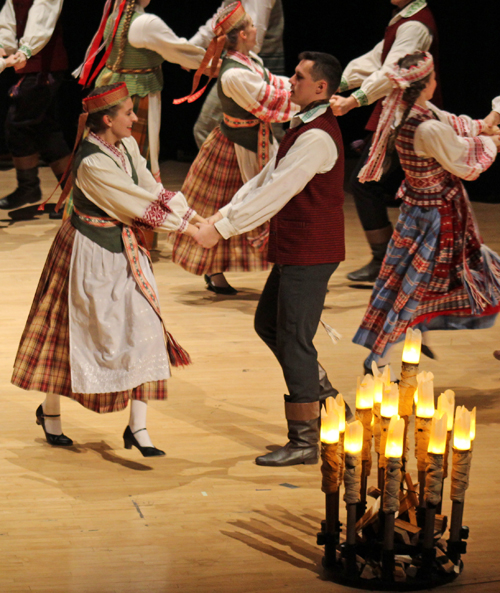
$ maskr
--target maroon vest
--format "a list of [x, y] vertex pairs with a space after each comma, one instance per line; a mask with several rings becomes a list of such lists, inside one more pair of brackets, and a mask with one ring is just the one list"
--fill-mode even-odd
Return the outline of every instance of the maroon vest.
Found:
[[[16, 72], [21, 75], [29, 73], [62, 71], [68, 69], [67, 55], [63, 43], [62, 28], [60, 18], [57, 22], [52, 36], [44, 48], [28, 60], [25, 68]], [[16, 18], [16, 33], [19, 40], [23, 37], [27, 22], [29, 11], [35, 0], [13, 0], [13, 4]]]
[[299, 194], [295, 196], [271, 219], [268, 252], [268, 260], [282, 265], [312, 265], [341, 262], [345, 259], [343, 202], [344, 158], [342, 136], [336, 119], [331, 110], [327, 109], [325, 113], [310, 122], [288, 130], [280, 145], [276, 159], [276, 166], [285, 155], [300, 135], [311, 129], [317, 128], [326, 131], [335, 142], [338, 152], [338, 158], [334, 167], [327, 173], [315, 175]]
[[[440, 108], [442, 104], [439, 73], [438, 41], [437, 30], [433, 15], [428, 7], [425, 7], [409, 18], [402, 18], [394, 24], [387, 27], [385, 32], [383, 48], [380, 62], [384, 63], [396, 38], [397, 30], [404, 24], [410, 21], [417, 21], [422, 23], [428, 28], [432, 35], [433, 39], [429, 50], [433, 57], [437, 82], [437, 86], [432, 101]], [[375, 131], [382, 111], [382, 105], [384, 98], [380, 98], [377, 102], [370, 118], [365, 128], [370, 131]]]

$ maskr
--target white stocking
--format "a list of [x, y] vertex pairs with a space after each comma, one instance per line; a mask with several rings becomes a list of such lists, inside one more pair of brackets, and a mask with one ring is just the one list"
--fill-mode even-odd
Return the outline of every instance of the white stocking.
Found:
[[43, 413], [47, 415], [59, 416], [55, 418], [44, 418], [45, 426], [47, 433], [54, 435], [58, 435], [62, 434], [62, 427], [60, 415], [60, 396], [53, 393], [46, 393], [46, 397], [42, 405]]
[[147, 407], [147, 402], [141, 400], [131, 399], [130, 413], [129, 426], [136, 439], [141, 446], [152, 447], [154, 446], [146, 429]]

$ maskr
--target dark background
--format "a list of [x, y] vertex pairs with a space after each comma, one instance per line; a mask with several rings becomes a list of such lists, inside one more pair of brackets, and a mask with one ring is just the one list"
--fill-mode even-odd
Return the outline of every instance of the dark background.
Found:
[[[473, 117], [483, 117], [490, 111], [491, 99], [500, 93], [500, 54], [497, 12], [498, 4], [493, 0], [479, 2], [443, 0], [429, 0], [439, 31], [441, 74], [445, 109], [454, 113], [466, 113]], [[304, 50], [324, 51], [334, 54], [344, 66], [352, 59], [370, 50], [383, 36], [384, 30], [393, 13], [389, 0], [346, 0], [342, 2], [333, 0], [283, 0], [285, 16], [285, 46], [287, 75], [293, 74], [298, 53]], [[172, 99], [187, 94], [190, 89], [192, 76], [175, 65], [164, 63], [164, 81], [161, 144], [161, 159], [192, 158], [197, 152], [191, 131], [203, 99], [192, 104], [172, 105]], [[62, 17], [71, 70], [79, 65], [101, 18], [104, 0], [65, 0]], [[220, 4], [219, 0], [184, 0], [177, 2], [166, 0], [152, 0], [148, 10], [164, 19], [177, 35], [189, 38], [206, 19], [210, 17]], [[82, 95], [81, 89], [68, 73], [61, 92], [60, 112], [68, 142], [73, 143]], [[500, 181], [500, 166], [496, 164], [468, 189], [476, 199], [495, 200]], [[354, 110], [340, 120], [346, 146], [353, 140], [364, 136], [363, 128], [369, 116], [371, 107]], [[0, 76], [0, 119], [3, 123], [7, 104], [7, 90], [16, 78], [10, 68]], [[0, 153], [5, 152], [2, 133], [0, 133]]]

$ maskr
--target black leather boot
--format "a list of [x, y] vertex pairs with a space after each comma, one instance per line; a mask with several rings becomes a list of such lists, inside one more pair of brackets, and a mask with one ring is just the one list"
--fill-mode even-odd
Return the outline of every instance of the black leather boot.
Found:
[[0, 209], [10, 210], [19, 208], [27, 204], [31, 204], [40, 201], [42, 196], [38, 174], [38, 167], [27, 169], [16, 169], [16, 173], [18, 186], [13, 192], [0, 200]]
[[348, 274], [347, 277], [350, 281], [357, 282], [375, 282], [378, 276], [384, 259], [388, 244], [392, 235], [393, 229], [392, 224], [384, 228], [370, 231], [365, 231], [372, 253], [372, 260], [367, 264], [361, 268]]
[[[327, 397], [334, 397], [334, 398], [338, 395], [339, 391], [333, 387], [329, 379], [325, 370], [318, 361], [319, 375], [319, 383], [320, 387], [319, 396], [320, 405], [325, 406]], [[354, 418], [351, 410], [347, 403], [345, 404], [346, 420], [349, 421]]]
[[286, 400], [290, 397], [285, 395], [285, 410], [288, 426], [288, 443], [276, 451], [257, 457], [255, 461], [257, 465], [277, 467], [304, 464], [317, 464], [319, 457], [319, 452], [318, 448], [320, 429], [319, 402], [315, 402], [300, 404], [292, 403]]

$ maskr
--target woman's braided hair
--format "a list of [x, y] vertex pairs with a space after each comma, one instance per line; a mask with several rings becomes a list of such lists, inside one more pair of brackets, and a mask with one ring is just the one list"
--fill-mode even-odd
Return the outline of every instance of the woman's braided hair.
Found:
[[[406, 89], [403, 95], [403, 100], [407, 105], [399, 123], [391, 133], [387, 144], [386, 159], [391, 155], [395, 147], [396, 140], [402, 127], [405, 123], [416, 101], [430, 80], [431, 74], [422, 79], [411, 83]], [[398, 59], [398, 67], [406, 69], [416, 65], [425, 58], [425, 54], [422, 52], [416, 52]]]
[[113, 63], [113, 68], [120, 68], [123, 59], [128, 38], [128, 34], [133, 14], [134, 14], [138, 0], [127, 0], [127, 4], [125, 8], [124, 15], [124, 23], [120, 39], [120, 43], [117, 57], [114, 64]]

